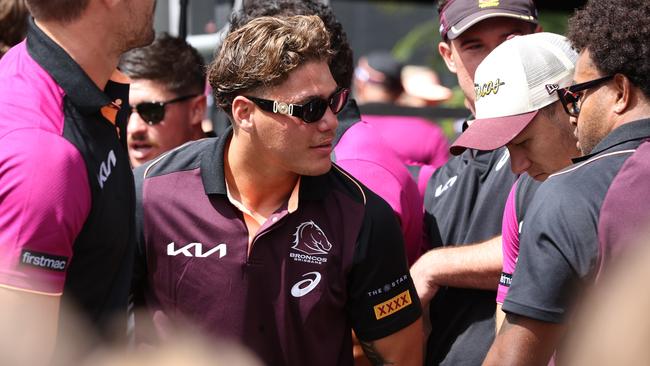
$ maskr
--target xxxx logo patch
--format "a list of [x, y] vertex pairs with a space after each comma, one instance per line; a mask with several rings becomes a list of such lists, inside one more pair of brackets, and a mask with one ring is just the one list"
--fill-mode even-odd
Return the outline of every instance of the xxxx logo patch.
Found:
[[373, 307], [376, 318], [378, 320], [393, 314], [412, 304], [412, 302], [409, 291], [407, 290], [403, 292], [388, 300], [376, 305]]

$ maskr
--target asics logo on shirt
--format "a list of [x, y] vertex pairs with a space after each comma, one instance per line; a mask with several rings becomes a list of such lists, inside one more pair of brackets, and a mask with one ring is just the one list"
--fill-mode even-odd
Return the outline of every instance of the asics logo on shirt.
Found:
[[502, 155], [500, 159], [497, 163], [495, 168], [495, 172], [500, 170], [508, 161], [509, 157], [509, 151], [507, 150], [505, 150], [503, 155]]
[[172, 242], [167, 245], [167, 256], [176, 256], [180, 254], [186, 257], [193, 257], [204, 258], [209, 256], [219, 251], [219, 258], [224, 257], [227, 253], [227, 247], [225, 243], [222, 243], [214, 247], [206, 252], [203, 252], [203, 244], [198, 242], [190, 243], [184, 246], [177, 249], [175, 248], [175, 244], [176, 243]]
[[[313, 290], [319, 283], [321, 279], [321, 274], [318, 272], [310, 272], [303, 275], [302, 277], [310, 276], [310, 277], [300, 281], [294, 284], [294, 285], [291, 289], [291, 295], [296, 298], [301, 297], [307, 294]], [[315, 276], [312, 279], [311, 276]]]
[[104, 184], [107, 180], [111, 173], [112, 169], [116, 164], [116, 158], [115, 154], [113, 150], [111, 150], [108, 155], [106, 161], [101, 163], [98, 176], [97, 176], [100, 188], [104, 189], [103, 188]]
[[438, 197], [444, 193], [447, 190], [453, 186], [456, 181], [458, 176], [453, 176], [443, 185], [441, 185], [436, 188], [434, 197]]

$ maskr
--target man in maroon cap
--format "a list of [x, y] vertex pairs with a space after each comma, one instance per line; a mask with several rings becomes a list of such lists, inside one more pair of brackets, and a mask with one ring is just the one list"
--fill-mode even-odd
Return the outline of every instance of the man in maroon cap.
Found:
[[[425, 229], [433, 249], [427, 253], [412, 267], [411, 272], [423, 305], [430, 304], [431, 332], [427, 346], [426, 364], [459, 365], [477, 365], [481, 363], [494, 337], [494, 300], [501, 270], [501, 227], [503, 210], [509, 191], [517, 176], [508, 169], [509, 154], [506, 147], [487, 152], [469, 149], [437, 170], [429, 179], [425, 196]], [[513, 0], [491, 1], [449, 0], [439, 2], [441, 41], [438, 48], [450, 71], [457, 74], [459, 84], [465, 95], [468, 108], [474, 113], [474, 74], [478, 65], [492, 50], [511, 36], [532, 33], [537, 29], [537, 13], [532, 0]]]

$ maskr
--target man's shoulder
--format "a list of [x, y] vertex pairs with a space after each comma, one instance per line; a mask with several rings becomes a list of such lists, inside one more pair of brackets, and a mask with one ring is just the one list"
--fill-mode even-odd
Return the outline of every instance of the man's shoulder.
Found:
[[576, 194], [580, 196], [589, 195], [599, 188], [606, 190], [612, 180], [626, 160], [635, 152], [635, 148], [605, 151], [573, 164], [550, 176], [540, 187], [540, 191], [549, 192], [568, 198]]
[[0, 130], [6, 130], [30, 126], [62, 134], [63, 113], [62, 100], [65, 94], [62, 89], [46, 71], [29, 55], [23, 42], [9, 51], [0, 61]]
[[328, 173], [329, 179], [330, 189], [340, 192], [344, 194], [365, 207], [366, 212], [372, 212], [389, 213], [394, 216], [394, 212], [388, 203], [382, 198], [370, 189], [363, 183], [351, 174], [335, 164], [334, 164]]
[[436, 170], [429, 179], [425, 196], [425, 201], [438, 198], [455, 185], [464, 186], [463, 191], [464, 194], [472, 194], [467, 191], [488, 185], [498, 187], [505, 190], [509, 190], [516, 177], [512, 172], [509, 165], [509, 155], [508, 150], [504, 148], [491, 151], [479, 152], [473, 151], [468, 149], [461, 154], [453, 157], [444, 165]]
[[200, 167], [204, 153], [217, 148], [217, 142], [219, 138], [205, 138], [200, 140], [190, 141], [174, 149], [164, 153], [158, 157], [135, 169], [134, 174], [136, 181], [142, 180], [154, 177], [183, 171], [192, 170]]

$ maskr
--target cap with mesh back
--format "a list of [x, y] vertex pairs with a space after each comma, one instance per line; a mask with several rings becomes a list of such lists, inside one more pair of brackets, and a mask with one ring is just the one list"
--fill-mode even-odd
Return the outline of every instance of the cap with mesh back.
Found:
[[517, 19], [537, 25], [537, 11], [533, 0], [449, 0], [440, 11], [439, 16], [441, 38], [453, 40], [477, 23], [489, 18], [502, 17]]
[[474, 79], [476, 96], [475, 100], [476, 118], [457, 140], [451, 145], [450, 152], [455, 155], [462, 153], [466, 148], [481, 150], [494, 150], [507, 144], [521, 132], [535, 116], [540, 109], [558, 100], [557, 90], [572, 84], [575, 63], [578, 56], [564, 36], [551, 33], [538, 33], [529, 35], [515, 37], [501, 44], [490, 53], [477, 68]]

